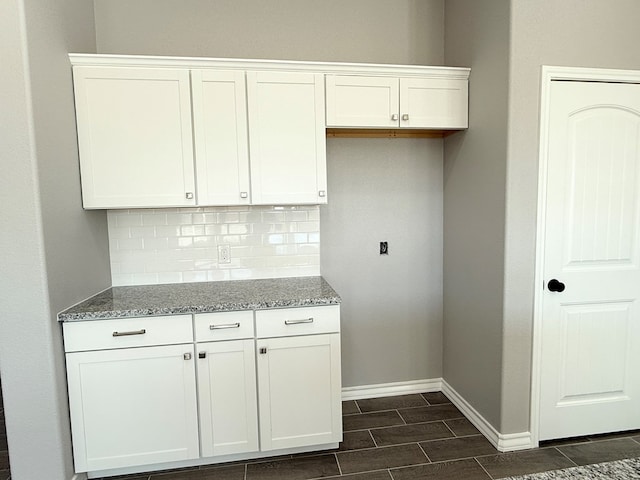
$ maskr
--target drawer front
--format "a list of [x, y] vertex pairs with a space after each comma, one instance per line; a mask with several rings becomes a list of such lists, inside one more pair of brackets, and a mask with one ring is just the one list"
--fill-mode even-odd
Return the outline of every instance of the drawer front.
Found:
[[196, 341], [200, 342], [207, 341], [245, 339], [254, 337], [253, 318], [253, 310], [248, 311], [226, 312], [199, 314], [195, 314], [195, 329]]
[[291, 308], [284, 309], [262, 310], [256, 311], [256, 333], [258, 338], [277, 337], [331, 333], [340, 332], [340, 314], [339, 305], [332, 305], [328, 306]]
[[84, 321], [63, 323], [65, 352], [87, 351], [159, 345], [168, 345], [193, 342], [192, 315], [176, 315], [174, 316], [144, 317]]

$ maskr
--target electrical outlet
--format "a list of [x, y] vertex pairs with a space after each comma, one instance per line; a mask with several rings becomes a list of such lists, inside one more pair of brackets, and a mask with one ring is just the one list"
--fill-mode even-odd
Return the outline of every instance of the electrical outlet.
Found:
[[229, 245], [219, 245], [218, 248], [218, 263], [221, 264], [227, 264], [231, 262], [230, 252], [230, 248]]
[[380, 242], [380, 255], [388, 255], [388, 242], [384, 241], [386, 242]]

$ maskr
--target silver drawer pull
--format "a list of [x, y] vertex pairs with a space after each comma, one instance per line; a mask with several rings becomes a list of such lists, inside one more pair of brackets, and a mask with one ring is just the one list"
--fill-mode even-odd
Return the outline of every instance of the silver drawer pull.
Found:
[[221, 324], [217, 325], [213, 324], [209, 326], [210, 331], [211, 330], [222, 329], [239, 328], [241, 323], [237, 322], [239, 323], [227, 324]]
[[307, 319], [295, 320], [285, 320], [285, 325], [305, 324], [312, 323], [313, 323], [314, 319], [315, 318], [311, 317]]
[[142, 330], [132, 331], [128, 331], [122, 332], [114, 331], [112, 335], [114, 337], [126, 336], [137, 335], [141, 335], [146, 333], [146, 329], [140, 329]]

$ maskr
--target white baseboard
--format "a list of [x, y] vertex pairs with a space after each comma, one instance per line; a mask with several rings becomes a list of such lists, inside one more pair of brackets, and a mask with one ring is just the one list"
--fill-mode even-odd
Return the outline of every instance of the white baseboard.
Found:
[[506, 452], [534, 448], [537, 446], [533, 441], [531, 432], [522, 432], [510, 434], [501, 434], [474, 408], [454, 389], [444, 380], [442, 382], [442, 391], [452, 402], [469, 420], [496, 448], [499, 452]]
[[379, 384], [350, 387], [346, 387], [342, 389], [342, 401], [353, 400], [409, 394], [438, 391], [442, 390], [442, 378], [426, 379], [420, 380]]

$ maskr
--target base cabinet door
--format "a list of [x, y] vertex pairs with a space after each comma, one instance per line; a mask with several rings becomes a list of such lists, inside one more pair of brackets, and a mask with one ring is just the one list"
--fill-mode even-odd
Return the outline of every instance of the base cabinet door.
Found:
[[197, 345], [198, 359], [198, 373], [201, 443], [202, 457], [258, 451], [258, 431], [256, 385], [254, 339], [202, 343]]
[[261, 451], [310, 445], [338, 442], [342, 440], [341, 407], [340, 333], [327, 334], [260, 339], [257, 342], [257, 357], [258, 373]]
[[66, 357], [75, 467], [77, 472], [83, 472], [152, 464], [198, 458], [199, 454], [194, 352], [192, 344], [67, 353]]

